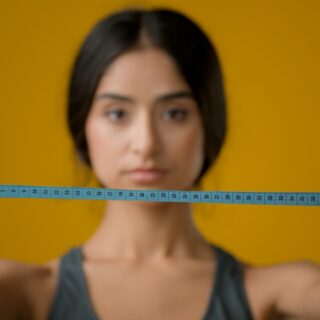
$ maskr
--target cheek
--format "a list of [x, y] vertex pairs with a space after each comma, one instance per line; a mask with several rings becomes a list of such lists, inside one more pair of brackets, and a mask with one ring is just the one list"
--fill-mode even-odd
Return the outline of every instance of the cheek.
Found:
[[203, 135], [200, 128], [197, 126], [189, 129], [184, 132], [175, 135], [175, 140], [171, 137], [169, 141], [171, 148], [171, 154], [175, 157], [177, 162], [179, 162], [179, 166], [197, 167], [202, 164], [203, 156]]
[[89, 118], [86, 128], [86, 135], [88, 146], [89, 155], [93, 165], [98, 167], [100, 164], [104, 164], [112, 162], [112, 158], [116, 156], [116, 143], [113, 141], [111, 132], [108, 132], [107, 128], [101, 121], [93, 119], [91, 121]]

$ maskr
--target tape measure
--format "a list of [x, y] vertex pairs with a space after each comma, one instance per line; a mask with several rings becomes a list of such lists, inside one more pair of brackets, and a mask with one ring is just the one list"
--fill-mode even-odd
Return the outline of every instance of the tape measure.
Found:
[[6, 184], [0, 186], [0, 198], [27, 198], [50, 199], [97, 200], [113, 200], [136, 201], [161, 202], [176, 202], [199, 203], [232, 204], [278, 205], [297, 206], [320, 206], [320, 193], [308, 192], [301, 193], [291, 192], [241, 192], [219, 191], [189, 191], [167, 190], [140, 190], [118, 189], [83, 187], [38, 186], [26, 185], [16, 185]]

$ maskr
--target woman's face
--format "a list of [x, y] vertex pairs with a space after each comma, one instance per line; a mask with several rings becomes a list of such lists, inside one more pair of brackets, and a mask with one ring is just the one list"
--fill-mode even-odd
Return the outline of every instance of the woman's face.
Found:
[[[94, 173], [101, 184], [107, 188], [139, 189], [189, 189], [200, 172], [204, 161], [203, 147], [204, 139], [201, 119], [197, 104], [192, 95], [191, 89], [179, 73], [175, 63], [165, 51], [147, 48], [149, 49], [131, 51], [120, 56], [111, 64], [98, 85], [92, 105], [86, 123], [85, 130], [89, 153]], [[129, 172], [135, 169], [147, 169], [156, 167], [164, 172]]]

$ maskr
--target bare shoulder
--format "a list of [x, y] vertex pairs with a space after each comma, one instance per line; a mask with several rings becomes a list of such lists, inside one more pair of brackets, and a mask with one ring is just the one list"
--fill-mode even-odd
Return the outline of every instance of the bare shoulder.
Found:
[[0, 314], [4, 316], [8, 319], [29, 319], [31, 312], [31, 306], [27, 292], [27, 287], [28, 279], [33, 272], [35, 268], [33, 265], [5, 259], [1, 259], [0, 262], [0, 297], [1, 295], [0, 304]]
[[310, 261], [304, 260], [300, 261], [290, 262], [258, 267], [245, 265], [244, 270], [244, 277], [246, 282], [253, 287], [263, 291], [267, 291], [276, 296], [280, 292], [284, 290], [290, 290], [291, 287], [295, 286], [305, 286], [319, 279], [320, 275], [320, 265]]
[[0, 299], [0, 312], [3, 316], [5, 314], [7, 319], [44, 319], [43, 315], [46, 311], [46, 307], [50, 306], [56, 283], [58, 271], [59, 259], [51, 260], [43, 264], [24, 263], [11, 260], [2, 259], [0, 262], [0, 296], [6, 298]]
[[[25, 287], [24, 284], [27, 276], [32, 268], [30, 265], [11, 260], [6, 259], [2, 259], [0, 262], [0, 296], [5, 297], [5, 303], [14, 304], [16, 305], [22, 303], [26, 302], [23, 300]], [[2, 309], [4, 306], [4, 302], [1, 305]]]
[[[294, 308], [293, 306], [295, 299], [299, 299], [300, 295], [306, 292], [308, 287], [320, 280], [320, 266], [313, 262], [304, 260], [302, 261], [289, 262], [263, 266], [244, 265], [243, 272], [244, 284], [252, 311], [256, 319], [268, 319], [274, 317], [279, 316], [279, 313], [287, 313]], [[296, 297], [292, 298], [294, 294]]]

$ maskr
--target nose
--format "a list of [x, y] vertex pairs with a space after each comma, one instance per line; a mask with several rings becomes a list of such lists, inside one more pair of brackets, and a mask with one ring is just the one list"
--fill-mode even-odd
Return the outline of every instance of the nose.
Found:
[[143, 114], [140, 118], [136, 123], [134, 127], [134, 133], [132, 136], [132, 148], [135, 153], [145, 158], [155, 155], [159, 150], [160, 144], [159, 144], [157, 128], [151, 115]]

